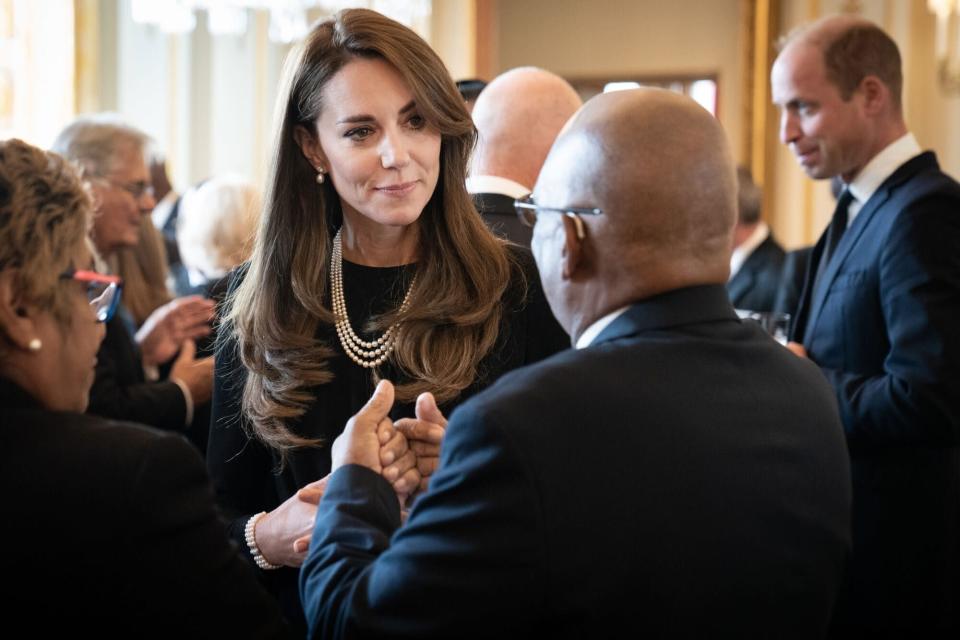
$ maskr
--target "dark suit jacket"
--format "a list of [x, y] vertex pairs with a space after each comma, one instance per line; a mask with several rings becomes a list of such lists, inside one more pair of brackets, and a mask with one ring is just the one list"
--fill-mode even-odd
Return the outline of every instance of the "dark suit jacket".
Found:
[[200, 455], [180, 437], [136, 425], [108, 421], [94, 416], [45, 411], [25, 392], [8, 381], [0, 380], [0, 482], [5, 489], [5, 519], [0, 531], [4, 553], [4, 610], [15, 616], [22, 637], [272, 637], [283, 635], [277, 606], [257, 584], [254, 574], [229, 541], [215, 511], [213, 496]]
[[91, 389], [88, 413], [110, 418], [136, 422], [166, 430], [183, 431], [185, 427], [186, 405], [183, 393], [178, 385], [170, 381], [146, 382], [139, 350], [119, 312], [107, 324], [105, 337], [98, 352], [95, 381]]
[[812, 281], [823, 251], [824, 237], [814, 247], [808, 277], [793, 330], [794, 339], [803, 343], [811, 359], [819, 364], [835, 389], [851, 455], [854, 489], [854, 541], [849, 596], [839, 622], [888, 629], [956, 628], [960, 609], [960, 303], [960, 185], [940, 171], [933, 153], [925, 153], [904, 164], [879, 187], [845, 232], [822, 276], [825, 285], [813, 290]]
[[726, 286], [733, 306], [738, 309], [766, 312], [773, 310], [781, 275], [785, 254], [783, 249], [770, 234], [746, 259], [739, 270]]
[[471, 194], [475, 205], [489, 228], [496, 234], [522, 246], [530, 248], [532, 235], [532, 228], [526, 226], [519, 220], [514, 205], [514, 198], [502, 194], [492, 193]]
[[842, 431], [831, 390], [813, 364], [794, 357], [752, 323], [739, 322], [721, 285], [679, 290], [636, 303], [584, 350], [568, 350], [542, 362], [513, 372], [452, 413], [437, 473], [401, 528], [398, 504], [390, 485], [365, 467], [347, 466], [334, 472], [320, 507], [309, 556], [301, 573], [301, 592], [314, 637], [720, 637], [815, 637], [824, 631], [840, 582], [849, 540], [850, 480]]
[[806, 273], [813, 248], [812, 246], [787, 252], [784, 259], [780, 284], [774, 304], [774, 311], [787, 313], [795, 317], [800, 297], [803, 290], [806, 278]]

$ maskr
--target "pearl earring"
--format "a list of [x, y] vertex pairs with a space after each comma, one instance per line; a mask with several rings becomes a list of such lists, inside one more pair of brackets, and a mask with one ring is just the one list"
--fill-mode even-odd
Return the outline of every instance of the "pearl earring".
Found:
[[42, 347], [42, 341], [38, 338], [34, 338], [29, 341], [28, 345], [28, 349], [32, 352], [38, 352]]
[[323, 184], [325, 180], [325, 174], [321, 166], [316, 168], [317, 172], [316, 181], [319, 184]]

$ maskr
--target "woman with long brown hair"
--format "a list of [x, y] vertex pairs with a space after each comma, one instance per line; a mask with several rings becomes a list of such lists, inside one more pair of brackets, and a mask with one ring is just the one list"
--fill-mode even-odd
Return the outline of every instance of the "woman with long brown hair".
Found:
[[[300, 566], [312, 528], [316, 505], [297, 497], [297, 490], [328, 475], [331, 445], [350, 417], [367, 401], [380, 377], [396, 382], [398, 401], [391, 418], [413, 417], [416, 396], [431, 391], [444, 414], [505, 372], [569, 346], [569, 339], [549, 313], [530, 254], [495, 237], [484, 225], [465, 188], [468, 159], [477, 134], [455, 85], [436, 53], [410, 29], [371, 10], [345, 10], [315, 26], [289, 61], [278, 107], [279, 128], [263, 212], [251, 260], [237, 278], [218, 351], [208, 461], [223, 509], [232, 517], [231, 533], [262, 569]], [[295, 569], [283, 568], [268, 577], [283, 593], [280, 598], [299, 611]]]

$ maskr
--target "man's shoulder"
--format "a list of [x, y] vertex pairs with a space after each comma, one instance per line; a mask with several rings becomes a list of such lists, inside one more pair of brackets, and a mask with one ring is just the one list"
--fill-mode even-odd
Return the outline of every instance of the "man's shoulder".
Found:
[[915, 157], [901, 168], [906, 174], [905, 178], [898, 186], [894, 193], [908, 200], [913, 201], [926, 198], [933, 195], [941, 196], [952, 199], [960, 199], [960, 184], [952, 177], [941, 170], [934, 154], [928, 152]]

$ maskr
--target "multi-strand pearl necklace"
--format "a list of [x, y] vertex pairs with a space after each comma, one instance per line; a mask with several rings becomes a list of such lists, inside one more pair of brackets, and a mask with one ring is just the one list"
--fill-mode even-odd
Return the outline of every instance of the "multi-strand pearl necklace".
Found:
[[[330, 267], [330, 280], [333, 311], [337, 319], [335, 325], [336, 331], [344, 351], [351, 360], [362, 367], [369, 368], [377, 367], [385, 361], [393, 351], [400, 332], [401, 321], [395, 322], [375, 341], [365, 341], [360, 339], [353, 330], [349, 320], [343, 290], [342, 261], [342, 226], [333, 240]], [[399, 309], [400, 313], [405, 312], [416, 279], [414, 275]]]

